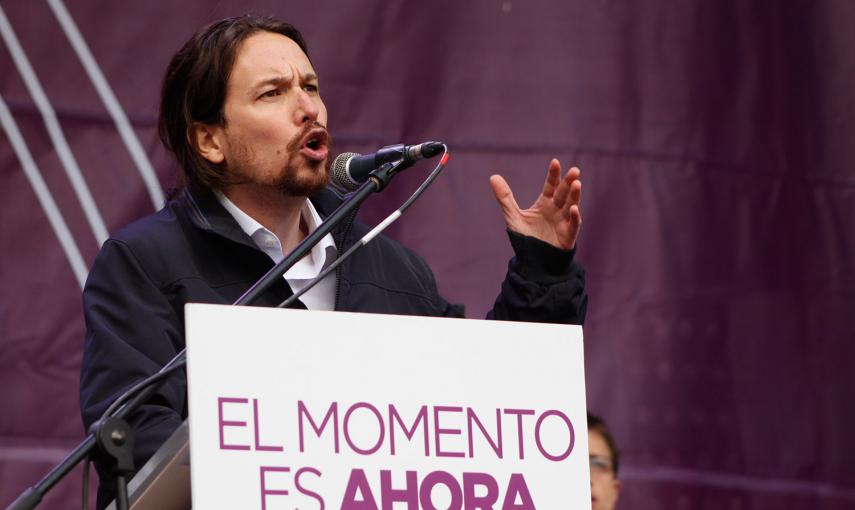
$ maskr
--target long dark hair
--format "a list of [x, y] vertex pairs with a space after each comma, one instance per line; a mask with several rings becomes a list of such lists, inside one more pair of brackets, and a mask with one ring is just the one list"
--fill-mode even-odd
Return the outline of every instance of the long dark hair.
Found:
[[195, 144], [195, 137], [191, 136], [190, 129], [195, 122], [225, 126], [226, 121], [223, 111], [229, 77], [239, 48], [242, 42], [255, 33], [262, 31], [278, 33], [293, 40], [308, 57], [307, 45], [299, 31], [291, 25], [272, 18], [246, 15], [215, 22], [203, 28], [191, 37], [171, 60], [163, 80], [158, 127], [159, 135], [166, 148], [174, 153], [183, 171], [183, 184], [204, 189], [219, 189], [230, 183], [228, 176], [219, 165], [213, 164], [200, 155]]

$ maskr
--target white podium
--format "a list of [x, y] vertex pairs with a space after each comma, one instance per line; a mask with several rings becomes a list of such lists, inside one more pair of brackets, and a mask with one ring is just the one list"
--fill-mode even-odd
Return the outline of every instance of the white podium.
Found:
[[364, 510], [369, 509], [589, 509], [590, 500], [582, 330], [575, 326], [190, 304], [186, 306], [192, 490], [193, 508], [223, 508]]

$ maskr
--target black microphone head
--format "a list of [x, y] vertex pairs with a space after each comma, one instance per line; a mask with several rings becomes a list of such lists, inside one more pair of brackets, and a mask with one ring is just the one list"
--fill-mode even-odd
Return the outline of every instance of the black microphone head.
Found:
[[359, 154], [351, 152], [345, 152], [336, 157], [332, 166], [332, 174], [331, 178], [334, 185], [346, 191], [353, 191], [359, 188], [360, 184], [352, 179], [348, 171], [348, 162]]
[[431, 158], [443, 152], [444, 148], [443, 142], [430, 141], [415, 145], [405, 146], [405, 157], [408, 161], [413, 162], [418, 160]]
[[426, 159], [431, 158], [439, 154], [443, 151], [444, 145], [442, 142], [432, 141], [421, 144], [421, 151], [422, 157]]

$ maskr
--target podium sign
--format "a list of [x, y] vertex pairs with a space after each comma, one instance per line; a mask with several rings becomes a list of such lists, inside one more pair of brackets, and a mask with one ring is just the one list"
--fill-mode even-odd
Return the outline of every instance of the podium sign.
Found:
[[186, 307], [190, 420], [192, 498], [194, 508], [256, 508], [266, 510], [475, 509], [590, 509], [590, 496], [582, 335], [581, 327], [556, 325], [192, 304]]

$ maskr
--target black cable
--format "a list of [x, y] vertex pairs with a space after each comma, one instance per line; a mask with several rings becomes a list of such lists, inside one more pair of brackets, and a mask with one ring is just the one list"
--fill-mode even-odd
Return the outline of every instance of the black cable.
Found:
[[[182, 367], [186, 364], [186, 357], [175, 358], [158, 372], [140, 381], [127, 390], [110, 405], [101, 416], [101, 420], [113, 416], [122, 405], [135, 395], [152, 384], [167, 377]], [[82, 493], [81, 497], [83, 510], [88, 510], [90, 465], [92, 459], [87, 455], [84, 460], [83, 469], [83, 478]]]
[[82, 510], [88, 510], [89, 488], [90, 463], [91, 461], [89, 455], [84, 459], [83, 468], [83, 473], [82, 500]]
[[179, 358], [181, 359], [176, 358], [157, 373], [150, 376], [144, 379], [129, 389], [113, 402], [102, 415], [101, 419], [113, 416], [120, 406], [122, 405], [137, 393], [143, 389], [156, 382], [167, 377], [177, 370], [183, 367], [186, 363], [186, 357]]

